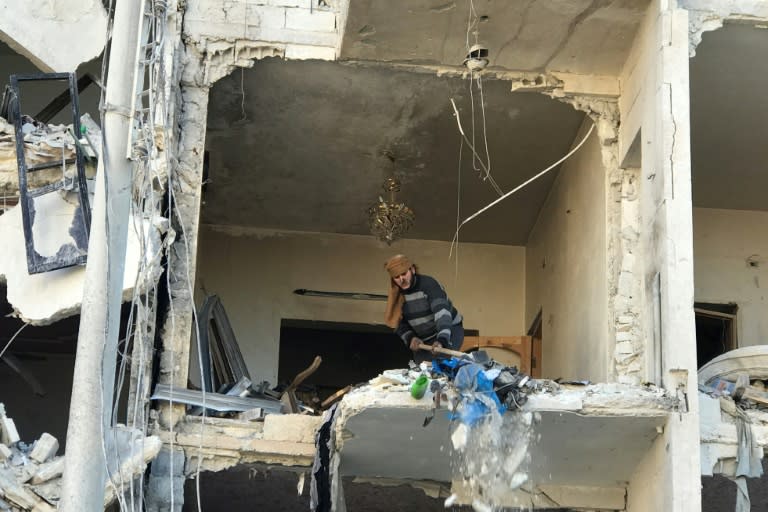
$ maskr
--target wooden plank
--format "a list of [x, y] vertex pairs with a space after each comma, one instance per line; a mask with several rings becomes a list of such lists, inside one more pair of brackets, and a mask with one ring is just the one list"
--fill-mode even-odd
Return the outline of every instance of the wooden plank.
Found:
[[[491, 348], [499, 349], [517, 354], [521, 361], [519, 370], [524, 373], [531, 375], [532, 371], [532, 342], [533, 338], [530, 336], [465, 336], [464, 341], [459, 349], [463, 352], [474, 350], [481, 350]], [[540, 367], [540, 355], [536, 365]]]

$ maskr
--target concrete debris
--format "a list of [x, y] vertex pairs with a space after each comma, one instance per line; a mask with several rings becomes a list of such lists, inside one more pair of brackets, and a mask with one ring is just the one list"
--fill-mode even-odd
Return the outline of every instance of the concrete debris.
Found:
[[0, 441], [9, 447], [19, 442], [20, 440], [15, 424], [12, 418], [8, 418], [3, 404], [0, 404]]
[[[0, 510], [40, 512], [55, 512], [58, 502], [65, 457], [54, 455], [58, 449], [58, 439], [45, 432], [32, 446], [18, 440], [9, 446], [0, 443]], [[133, 479], [143, 474], [146, 466], [158, 453], [161, 445], [160, 439], [154, 436], [144, 437], [139, 431], [118, 426], [107, 439], [106, 446], [108, 472], [112, 479], [105, 482], [105, 507], [115, 500], [118, 494], [126, 492]], [[0, 411], [5, 419], [13, 421], [6, 417], [3, 404], [0, 404]]]
[[[48, 125], [25, 117], [23, 123], [25, 158], [28, 167], [59, 162], [59, 166], [34, 172], [28, 174], [28, 188], [34, 189], [60, 181], [63, 177], [73, 178], [76, 174], [74, 138], [71, 134], [71, 125]], [[0, 193], [4, 196], [6, 205], [15, 204], [19, 191], [14, 126], [0, 117]], [[95, 161], [85, 161], [86, 176], [92, 179], [96, 172]], [[96, 131], [98, 127], [87, 113], [80, 117], [84, 126], [89, 126]], [[88, 156], [95, 156], [95, 152], [91, 150], [86, 138], [79, 139]]]
[[0, 443], [0, 462], [2, 462], [6, 460], [11, 457], [12, 453], [10, 449], [4, 444]]
[[53, 436], [44, 432], [34, 445], [30, 453], [30, 458], [40, 463], [44, 463], [54, 456], [58, 450], [59, 446], [58, 440]]

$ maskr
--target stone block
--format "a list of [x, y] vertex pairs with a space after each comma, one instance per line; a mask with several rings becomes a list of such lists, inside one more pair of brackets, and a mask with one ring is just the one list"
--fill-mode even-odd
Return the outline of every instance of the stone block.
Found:
[[622, 341], [616, 344], [616, 354], [630, 354], [634, 353], [634, 349], [631, 341]]
[[312, 3], [317, 1], [315, 0], [265, 0], [269, 5], [285, 7], [300, 8], [310, 9], [312, 7]]
[[620, 331], [616, 333], [616, 341], [619, 342], [625, 342], [630, 341], [634, 338], [633, 337], [631, 332], [625, 332]]
[[286, 9], [281, 7], [265, 6], [250, 6], [248, 10], [247, 18], [246, 22], [250, 25], [255, 25], [264, 28], [278, 29], [286, 27]]
[[285, 58], [288, 60], [308, 60], [312, 59], [330, 61], [336, 60], [336, 49], [332, 47], [301, 45], [288, 44], [285, 49]]
[[5, 416], [0, 416], [0, 439], [6, 446], [12, 446], [21, 440], [20, 439], [14, 420]]
[[628, 272], [632, 272], [634, 268], [635, 264], [635, 256], [630, 253], [625, 253], [622, 257], [622, 270]]
[[632, 273], [622, 270], [619, 276], [618, 285], [618, 294], [624, 296], [632, 296], [634, 287], [634, 277]]
[[60, 457], [51, 461], [41, 465], [31, 479], [32, 484], [40, 484], [61, 476], [63, 473], [65, 461], [65, 457]]
[[272, 414], [266, 416], [264, 423], [263, 439], [270, 441], [287, 441], [299, 443], [307, 443], [314, 444], [316, 431], [322, 422], [322, 418], [317, 416], [312, 416], [291, 414], [283, 415]]
[[30, 458], [40, 463], [45, 462], [55, 455], [59, 447], [59, 442], [55, 437], [47, 433], [43, 433], [40, 438], [36, 441], [30, 454]]
[[0, 443], [0, 462], [2, 462], [6, 460], [10, 457], [12, 453], [10, 449], [4, 444]]
[[617, 379], [619, 383], [632, 386], [636, 386], [640, 384], [640, 378], [636, 375], [619, 375]]
[[286, 9], [286, 21], [285, 26], [287, 29], [294, 30], [316, 32], [336, 32], [336, 14], [332, 12], [306, 9], [295, 8], [293, 9]]

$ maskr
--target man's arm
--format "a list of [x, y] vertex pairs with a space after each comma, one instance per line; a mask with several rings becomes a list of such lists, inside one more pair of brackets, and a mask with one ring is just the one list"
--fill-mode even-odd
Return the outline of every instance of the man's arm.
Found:
[[429, 282], [426, 290], [430, 303], [430, 308], [433, 314], [437, 332], [437, 341], [443, 346], [450, 346], [451, 330], [452, 319], [451, 312], [452, 306], [442, 286], [434, 279]]

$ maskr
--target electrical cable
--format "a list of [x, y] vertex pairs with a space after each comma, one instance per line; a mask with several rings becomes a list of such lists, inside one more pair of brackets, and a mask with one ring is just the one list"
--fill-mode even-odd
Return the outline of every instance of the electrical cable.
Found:
[[457, 243], [459, 231], [462, 226], [502, 201], [525, 187], [556, 167], [576, 152], [586, 141], [594, 129], [594, 122], [589, 130], [579, 143], [564, 156], [560, 159], [524, 182], [487, 205], [465, 219], [460, 224], [456, 231], [452, 241], [449, 256], [451, 256], [455, 245]]
[[9, 340], [0, 353], [0, 358], [1, 358], [21, 331], [30, 324], [28, 323], [24, 323], [14, 334]]
[[[450, 101], [453, 107], [454, 111], [454, 115], [457, 121], [459, 131], [462, 136], [464, 141], [468, 146], [474, 155], [477, 156], [478, 160], [485, 171], [488, 173], [488, 169], [482, 160], [477, 153], [474, 146], [468, 138], [464, 132], [461, 122], [459, 113], [453, 98], [451, 98]], [[503, 192], [495, 181], [491, 179], [491, 184], [499, 195], [502, 196]]]

